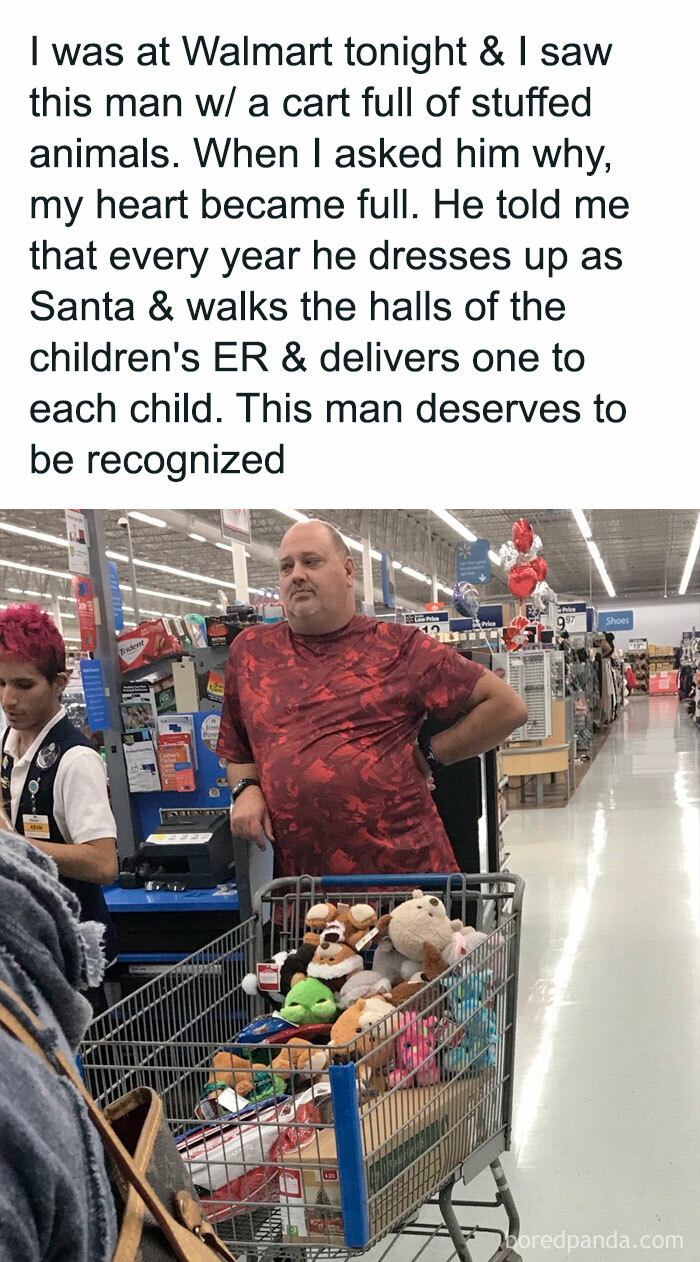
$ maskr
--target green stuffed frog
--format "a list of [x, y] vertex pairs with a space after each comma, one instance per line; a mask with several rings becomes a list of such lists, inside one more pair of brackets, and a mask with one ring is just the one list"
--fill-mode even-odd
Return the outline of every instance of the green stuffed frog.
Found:
[[314, 978], [306, 978], [294, 985], [287, 995], [284, 1006], [279, 1014], [281, 1018], [298, 1026], [332, 1022], [336, 1017], [337, 1007], [333, 993], [325, 984]]

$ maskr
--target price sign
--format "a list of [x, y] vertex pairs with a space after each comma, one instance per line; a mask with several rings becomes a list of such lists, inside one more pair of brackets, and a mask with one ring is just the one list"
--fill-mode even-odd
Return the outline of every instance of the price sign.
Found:
[[584, 634], [587, 630], [587, 607], [585, 602], [574, 602], [566, 604], [558, 604], [557, 609], [557, 629], [560, 633], [566, 630], [570, 634]]
[[406, 614], [406, 623], [418, 626], [426, 633], [435, 637], [439, 636], [440, 632], [449, 630], [449, 610], [439, 610], [434, 612], [418, 613], [410, 613]]

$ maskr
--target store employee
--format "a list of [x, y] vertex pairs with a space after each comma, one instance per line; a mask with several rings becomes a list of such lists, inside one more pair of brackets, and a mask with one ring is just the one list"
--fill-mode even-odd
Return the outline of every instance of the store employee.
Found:
[[[115, 956], [115, 936], [101, 886], [112, 882], [117, 876], [116, 826], [109, 802], [103, 759], [70, 721], [59, 701], [68, 681], [64, 642], [51, 618], [36, 605], [24, 605], [0, 610], [0, 701], [9, 727], [3, 735], [0, 756], [0, 780], [3, 810], [14, 828], [55, 861], [62, 883], [77, 895], [84, 920], [97, 920], [105, 925], [104, 945], [108, 964]], [[87, 993], [95, 1012], [106, 1007], [102, 990]]]
[[450, 727], [437, 733], [423, 751], [433, 768], [458, 762], [496, 746], [528, 717], [523, 702], [506, 683], [414, 627], [355, 615], [354, 563], [340, 534], [325, 523], [310, 521], [292, 526], [281, 543], [280, 586], [287, 622], [242, 631], [230, 648], [218, 751], [226, 759], [233, 802], [231, 818], [235, 834], [263, 846], [265, 834], [273, 841], [277, 875], [435, 872], [454, 871], [457, 863], [414, 749], [426, 712]]

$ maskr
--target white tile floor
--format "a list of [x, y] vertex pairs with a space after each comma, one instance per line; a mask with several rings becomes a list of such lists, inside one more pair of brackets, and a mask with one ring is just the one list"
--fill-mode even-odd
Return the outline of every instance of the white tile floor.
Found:
[[[631, 1252], [658, 1259], [700, 1260], [700, 734], [674, 698], [634, 698], [567, 807], [513, 812], [506, 826], [511, 868], [526, 879], [521, 966], [513, 1149], [502, 1158], [530, 1243], [520, 1251], [527, 1262], [579, 1259], [609, 1262]], [[397, 1262], [413, 1257], [420, 1242], [403, 1237], [392, 1256]], [[489, 1257], [495, 1244], [472, 1243], [474, 1262]], [[470, 1196], [483, 1197], [493, 1186], [482, 1177], [470, 1186]], [[564, 1234], [582, 1239], [558, 1240], [556, 1248], [531, 1238]], [[683, 1237], [681, 1242], [645, 1241], [644, 1237]], [[494, 1214], [472, 1210], [488, 1223]]]

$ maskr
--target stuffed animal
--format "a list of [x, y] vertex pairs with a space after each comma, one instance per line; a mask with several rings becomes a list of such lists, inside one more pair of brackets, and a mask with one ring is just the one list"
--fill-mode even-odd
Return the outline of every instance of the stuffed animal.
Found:
[[364, 964], [360, 955], [347, 943], [338, 940], [333, 931], [334, 926], [332, 923], [321, 935], [321, 940], [307, 969], [308, 976], [323, 981], [335, 994], [340, 990], [349, 977], [364, 970]]
[[303, 942], [314, 947], [318, 946], [321, 933], [326, 927], [329, 922], [335, 919], [338, 910], [335, 904], [324, 902], [312, 906], [306, 915], [305, 922], [307, 929], [303, 938]]
[[393, 1046], [392, 1068], [387, 1076], [387, 1084], [391, 1087], [422, 1086], [433, 1085], [440, 1081], [440, 1072], [436, 1056], [436, 1020], [434, 1016], [409, 1011], [398, 1014], [396, 1019], [399, 1027]]
[[207, 1094], [217, 1094], [219, 1089], [232, 1086], [238, 1095], [248, 1098], [263, 1099], [271, 1095], [284, 1094], [286, 1090], [285, 1080], [296, 1076], [313, 1079], [325, 1071], [329, 1064], [329, 1053], [325, 1047], [317, 1047], [304, 1039], [295, 1039], [284, 1045], [278, 1054], [269, 1065], [252, 1061], [228, 1051], [217, 1052], [213, 1058]]
[[450, 1007], [452, 1020], [462, 1029], [460, 1041], [445, 1052], [444, 1065], [446, 1072], [454, 1074], [465, 1072], [469, 1076], [474, 1076], [495, 1064], [495, 1049], [498, 1041], [495, 1014], [488, 1004], [491, 973], [487, 970], [481, 970], [457, 983], [450, 992]]
[[286, 998], [285, 1004], [280, 1013], [281, 1018], [299, 1026], [333, 1021], [336, 1015], [337, 1007], [333, 992], [317, 978], [308, 977], [293, 986]]
[[212, 1070], [207, 1084], [219, 1087], [233, 1087], [237, 1094], [243, 1096], [249, 1096], [253, 1090], [255, 1075], [259, 1073], [269, 1074], [269, 1065], [262, 1063], [257, 1063], [227, 1051], [219, 1051], [214, 1056], [212, 1062]]
[[296, 952], [278, 952], [272, 958], [257, 965], [255, 973], [249, 973], [244, 976], [241, 985], [246, 994], [262, 996], [279, 1005], [283, 1004], [284, 997], [295, 983], [305, 977], [307, 968], [314, 954], [314, 947], [303, 942]]
[[313, 1080], [326, 1071], [330, 1063], [330, 1057], [327, 1047], [317, 1046], [303, 1039], [294, 1039], [285, 1045], [271, 1063], [271, 1068], [279, 1075], [285, 1078], [296, 1076]]
[[357, 904], [350, 906], [345, 904], [321, 903], [313, 906], [308, 912], [305, 922], [308, 927], [303, 939], [306, 944], [318, 946], [323, 934], [331, 931], [337, 935], [336, 940], [345, 942], [354, 948], [377, 923], [377, 912], [368, 904]]
[[391, 989], [389, 998], [397, 1007], [413, 999], [416, 1008], [420, 1010], [427, 1005], [435, 1001], [435, 994], [426, 988], [430, 982], [437, 979], [445, 970], [446, 966], [439, 949], [434, 945], [427, 943], [424, 950], [423, 970], [414, 974], [409, 980], [398, 983]]
[[346, 1009], [359, 1000], [375, 996], [382, 996], [385, 1000], [390, 1001], [391, 983], [387, 978], [374, 970], [363, 970], [352, 973], [344, 983], [336, 995], [337, 1002], [340, 1009]]
[[[341, 925], [343, 929], [343, 941], [357, 950], [358, 945], [367, 934], [377, 923], [377, 912], [368, 904], [359, 903], [351, 906], [339, 905], [335, 922]], [[325, 930], [326, 935], [333, 927], [330, 923]]]
[[373, 996], [366, 999], [360, 999], [339, 1016], [332, 1027], [329, 1046], [332, 1059], [342, 1061], [348, 1058], [363, 1059], [365, 1077], [378, 1072], [391, 1062], [392, 1047], [394, 1007], [379, 996]]
[[379, 942], [375, 955], [373, 967], [394, 982], [409, 979], [416, 971], [416, 964], [422, 964], [426, 943], [437, 947], [447, 966], [455, 962], [451, 957], [455, 952], [454, 935], [465, 931], [461, 921], [448, 919], [446, 908], [439, 899], [431, 895], [425, 895], [419, 890], [414, 890], [412, 897], [397, 905], [392, 912], [380, 919], [377, 926]]

